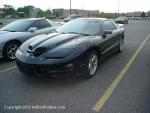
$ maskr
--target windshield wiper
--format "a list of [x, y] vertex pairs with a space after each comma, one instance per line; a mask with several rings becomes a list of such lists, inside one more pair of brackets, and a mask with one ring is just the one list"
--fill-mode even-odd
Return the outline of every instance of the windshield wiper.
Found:
[[92, 36], [89, 34], [81, 33], [73, 32], [69, 32], [67, 33], [75, 34], [79, 34], [85, 36]]
[[1, 30], [4, 31], [15, 32], [17, 31], [9, 30]]

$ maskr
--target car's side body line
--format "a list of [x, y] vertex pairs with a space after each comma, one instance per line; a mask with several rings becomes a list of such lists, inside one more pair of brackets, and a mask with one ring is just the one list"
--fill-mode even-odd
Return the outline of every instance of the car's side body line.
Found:
[[110, 51], [119, 45], [119, 43], [116, 43], [106, 49], [102, 52], [101, 51], [101, 55], [103, 55]]

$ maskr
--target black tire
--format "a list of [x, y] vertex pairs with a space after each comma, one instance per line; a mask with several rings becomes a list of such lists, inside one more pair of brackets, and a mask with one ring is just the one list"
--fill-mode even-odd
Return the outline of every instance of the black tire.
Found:
[[121, 38], [121, 39], [119, 43], [118, 49], [118, 53], [121, 53], [123, 51], [124, 43], [124, 38]]
[[[85, 68], [82, 72], [82, 76], [85, 78], [92, 78], [96, 73], [98, 66], [98, 61], [99, 63], [98, 59], [99, 61], [98, 57], [98, 53], [97, 52], [93, 50], [94, 51], [89, 52], [89, 53], [86, 59], [85, 60], [85, 65], [86, 63]], [[97, 62], [96, 68], [91, 74], [90, 68], [89, 70], [89, 66], [90, 60], [93, 55], [96, 56], [97, 60], [96, 62]]]
[[33, 73], [34, 76], [40, 78], [46, 77], [46, 74], [42, 73], [44, 72], [42, 71], [40, 69], [38, 70], [34, 70]]
[[[4, 59], [10, 61], [15, 60], [15, 53], [18, 48], [21, 44], [17, 42], [13, 41], [10, 42], [9, 42], [4, 46], [3, 53]], [[11, 47], [14, 47], [14, 50], [12, 52], [12, 56], [11, 58], [10, 54], [8, 54], [8, 50], [9, 52]], [[14, 57], [13, 58], [13, 56], [14, 56]]]

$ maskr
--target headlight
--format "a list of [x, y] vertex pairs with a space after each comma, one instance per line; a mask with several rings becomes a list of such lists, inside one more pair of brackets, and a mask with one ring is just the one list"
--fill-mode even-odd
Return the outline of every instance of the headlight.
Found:
[[67, 56], [73, 52], [74, 48], [63, 48], [59, 49], [61, 48], [57, 49], [51, 50], [50, 51], [46, 53], [45, 58], [54, 59], [58, 59], [63, 58]]

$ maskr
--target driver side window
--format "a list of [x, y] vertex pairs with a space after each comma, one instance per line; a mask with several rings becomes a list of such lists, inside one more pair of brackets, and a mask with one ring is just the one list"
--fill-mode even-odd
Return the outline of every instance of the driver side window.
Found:
[[115, 25], [110, 21], [104, 21], [103, 26], [103, 30], [105, 31], [109, 30], [113, 31], [113, 30], [117, 29]]
[[37, 29], [41, 29], [46, 28], [52, 26], [45, 20], [37, 20], [39, 21], [35, 21], [31, 26], [32, 27], [36, 27]]

